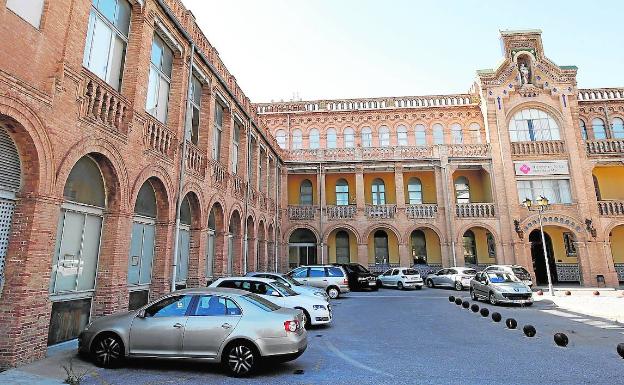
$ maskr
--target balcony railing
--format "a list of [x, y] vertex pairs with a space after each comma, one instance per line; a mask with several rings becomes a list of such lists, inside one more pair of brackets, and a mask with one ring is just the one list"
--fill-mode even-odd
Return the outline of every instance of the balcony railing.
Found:
[[347, 219], [352, 219], [356, 216], [357, 209], [355, 205], [328, 205], [325, 209], [326, 216], [328, 220]]
[[605, 216], [624, 216], [624, 201], [598, 201], [598, 207], [600, 215]]
[[389, 219], [394, 218], [397, 209], [395, 205], [366, 205], [365, 211], [367, 217], [375, 219]]
[[559, 155], [565, 153], [565, 145], [563, 141], [532, 141], [528, 142], [511, 142], [511, 151], [512, 155], [519, 155], [523, 156], [530, 155]]
[[420, 219], [435, 218], [437, 214], [438, 210], [438, 204], [412, 204], [414, 205], [409, 205], [405, 208], [406, 216], [410, 219]]
[[129, 108], [129, 102], [122, 95], [109, 85], [94, 74], [85, 69], [83, 72], [83, 83], [84, 95], [81, 107], [81, 115], [90, 121], [111, 131], [125, 134], [127, 131], [127, 111]]
[[250, 185], [249, 192], [249, 202], [253, 207], [257, 207], [258, 204], [259, 192], [252, 187]]
[[288, 216], [289, 220], [311, 220], [315, 218], [317, 207], [315, 206], [288, 206]]
[[167, 128], [166, 126], [150, 115], [147, 115], [144, 127], [143, 141], [146, 147], [160, 155], [172, 159], [176, 141], [174, 133]]
[[202, 178], [204, 177], [204, 163], [205, 159], [200, 149], [195, 145], [187, 141], [186, 165], [185, 163], [186, 169], [196, 174]]
[[590, 140], [586, 141], [586, 147], [588, 155], [620, 155], [624, 154], [624, 139], [609, 139], [605, 140]]
[[232, 179], [231, 177], [232, 183], [231, 182], [232, 191], [233, 195], [238, 198], [242, 198], [244, 197], [245, 189], [245, 183], [244, 181], [240, 176], [236, 175], [232, 175]]
[[490, 146], [487, 144], [459, 144], [455, 145], [448, 145], [448, 156], [457, 158], [488, 157], [490, 156]]
[[211, 160], [210, 162], [211, 178], [212, 186], [223, 189], [227, 188], [228, 181], [229, 175], [224, 166], [219, 162], [215, 160]]
[[456, 213], [457, 217], [462, 218], [495, 218], [495, 207], [494, 203], [466, 203], [464, 204], [456, 204]]

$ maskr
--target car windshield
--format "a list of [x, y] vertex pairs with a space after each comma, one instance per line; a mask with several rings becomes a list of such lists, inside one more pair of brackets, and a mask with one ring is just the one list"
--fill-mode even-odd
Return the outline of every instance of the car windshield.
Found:
[[274, 283], [273, 281], [273, 286], [279, 291], [281, 295], [286, 297], [289, 296], [293, 296], [298, 295], [296, 292], [284, 285], [280, 282], [279, 281], [275, 281]]
[[487, 275], [490, 282], [491, 283], [501, 283], [512, 282], [516, 282], [519, 280], [513, 276], [507, 273], [501, 272], [488, 272]]
[[280, 307], [269, 301], [257, 295], [253, 294], [247, 294], [239, 298], [241, 298], [247, 302], [252, 304], [265, 311], [270, 312], [280, 309]]
[[468, 275], [476, 275], [477, 271], [473, 269], [466, 269], [460, 272], [463, 274]]
[[282, 280], [288, 283], [292, 286], [301, 286], [303, 285], [289, 276], [285, 275], [280, 275], [282, 276], [277, 276], [277, 279], [281, 282]]
[[521, 267], [513, 267], [512, 270], [514, 274], [523, 275], [529, 275], [529, 273], [525, 268]]
[[417, 275], [419, 274], [416, 270], [412, 269], [405, 269], [403, 272], [404, 275]]

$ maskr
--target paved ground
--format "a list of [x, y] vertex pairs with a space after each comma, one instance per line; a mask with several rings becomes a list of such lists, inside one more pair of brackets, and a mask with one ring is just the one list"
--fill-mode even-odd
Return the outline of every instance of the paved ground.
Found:
[[[447, 295], [459, 295], [455, 291], [439, 289], [403, 292], [385, 288], [376, 293], [354, 293], [333, 302], [335, 319], [331, 327], [310, 330], [308, 350], [296, 361], [262, 370], [252, 379], [239, 380], [225, 377], [218, 366], [194, 362], [153, 361], [145, 360], [130, 362], [125, 368], [114, 370], [97, 369], [76, 359], [79, 366], [85, 365], [92, 372], [83, 383], [89, 385], [114, 384], [181, 384], [398, 384], [610, 384], [624, 384], [624, 361], [616, 353], [616, 344], [624, 341], [624, 329], [621, 325], [563, 311], [545, 299], [531, 308], [495, 307], [503, 316], [516, 318], [520, 326], [529, 323], [537, 328], [537, 337], [526, 338], [520, 330], [507, 330], [502, 322], [497, 323], [448, 302]], [[556, 332], [565, 332], [570, 338], [569, 347], [561, 348], [554, 345], [552, 336]], [[478, 303], [492, 310], [492, 305]], [[462, 296], [468, 299], [468, 293], [463, 291]]]

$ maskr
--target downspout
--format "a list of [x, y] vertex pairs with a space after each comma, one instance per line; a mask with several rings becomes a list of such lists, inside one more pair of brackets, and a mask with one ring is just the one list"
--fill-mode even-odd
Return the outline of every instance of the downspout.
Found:
[[280, 173], [279, 160], [276, 156], [275, 184], [275, 216], [274, 237], [273, 235], [274, 243], [274, 263], [275, 267], [273, 271], [278, 272], [278, 248], [279, 240], [277, 239], [279, 219], [279, 210], [280, 190], [279, 188], [280, 184], [279, 179]]
[[244, 274], [246, 274], [248, 268], [247, 264], [248, 254], [248, 232], [247, 219], [248, 213], [249, 193], [249, 189], [251, 184], [250, 171], [251, 166], [250, 165], [252, 157], [251, 156], [251, 119], [250, 123], [246, 130], [247, 138], [247, 149], [246, 156], [247, 154], [246, 169], [247, 181], [246, 185], [244, 201], [244, 239], [243, 262]]
[[324, 254], [323, 231], [323, 189], [324, 185], [323, 180], [323, 173], [322, 164], [323, 163], [319, 162], [319, 176], [320, 180], [319, 183], [321, 186], [319, 193], [319, 206], [320, 206], [319, 225], [320, 247], [321, 251], [321, 264], [324, 264]]
[[193, 42], [191, 42], [191, 52], [189, 68], [186, 109], [185, 114], [183, 143], [182, 144], [182, 153], [180, 161], [180, 171], [178, 183], [178, 187], [176, 201], [176, 221], [174, 239], [174, 247], [172, 259], [172, 276], [170, 289], [172, 292], [176, 290], [177, 258], [179, 250], [180, 220], [180, 215], [182, 199], [182, 191], [184, 180], [186, 165], [187, 143], [190, 138], [190, 131], [188, 126], [189, 118], [189, 114], [191, 110], [192, 88], [192, 74], [194, 62], [195, 46]]

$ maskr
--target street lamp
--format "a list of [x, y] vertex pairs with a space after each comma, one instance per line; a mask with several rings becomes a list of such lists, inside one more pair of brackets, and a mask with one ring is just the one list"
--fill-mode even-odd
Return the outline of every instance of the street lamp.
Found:
[[538, 214], [542, 243], [547, 275], [549, 291], [550, 295], [554, 297], [554, 292], [553, 288], [547, 251], [543, 226], [542, 213], [548, 208], [549, 202], [547, 198], [541, 195], [535, 202], [535, 206], [530, 198], [526, 198], [523, 203], [526, 208], [530, 211], [536, 211]]

